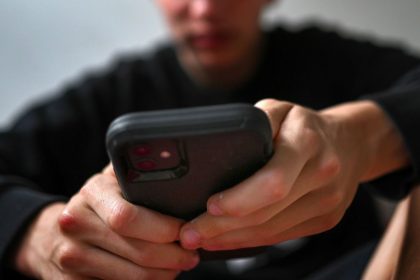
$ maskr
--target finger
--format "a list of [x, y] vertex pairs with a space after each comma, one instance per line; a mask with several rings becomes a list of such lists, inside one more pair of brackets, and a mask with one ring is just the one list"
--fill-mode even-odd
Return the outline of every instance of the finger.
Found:
[[309, 160], [316, 156], [323, 150], [325, 139], [317, 125], [310, 121], [311, 117], [314, 113], [301, 107], [294, 106], [289, 112], [282, 124], [278, 136], [274, 142], [275, 152], [271, 160], [261, 169], [249, 178], [236, 186], [225, 191], [212, 196], [208, 202], [207, 209], [209, 213], [218, 216], [222, 215], [243, 216], [248, 214], [268, 205], [283, 199], [288, 195], [292, 186], [300, 173]]
[[[213, 250], [234, 244], [243, 243], [248, 244], [248, 246], [254, 246], [262, 241], [272, 243], [272, 235], [287, 231], [299, 224], [318, 216], [323, 216], [330, 212], [334, 212], [338, 209], [345, 209], [345, 205], [337, 206], [344, 203], [342, 196], [333, 191], [329, 191], [330, 188], [326, 190], [310, 193], [304, 196], [269, 220], [262, 224], [245, 228], [234, 230], [209, 239], [202, 238], [200, 246]], [[191, 226], [196, 226], [195, 223]]]
[[288, 113], [294, 105], [290, 103], [286, 102], [281, 102], [277, 100], [273, 99], [265, 99], [256, 103], [255, 106], [265, 112], [270, 122], [272, 133], [273, 139], [276, 138], [279, 132], [281, 124]]
[[263, 238], [255, 238], [255, 231], [249, 229], [245, 232], [233, 232], [228, 235], [210, 240], [203, 244], [203, 248], [208, 251], [229, 250], [233, 250], [243, 248], [265, 246], [269, 246], [286, 241], [296, 239], [313, 235], [324, 232], [332, 228], [337, 224], [341, 217], [338, 213], [335, 215], [326, 215], [318, 217], [315, 217], [293, 227], [283, 232]]
[[210, 214], [217, 216], [225, 215], [232, 216], [244, 216], [285, 198], [289, 193], [296, 180], [304, 167], [312, 155], [305, 140], [297, 140], [294, 136], [287, 139], [278, 139], [274, 155], [267, 164], [254, 174], [237, 185], [213, 196], [209, 198], [207, 205], [207, 209]]
[[71, 211], [65, 210], [58, 221], [64, 234], [78, 240], [95, 246], [109, 252], [129, 260], [138, 265], [144, 267], [179, 270], [190, 270], [198, 264], [199, 258], [196, 252], [187, 250], [174, 243], [160, 244], [121, 236], [111, 230], [98, 218], [94, 212], [86, 208], [78, 208]]
[[297, 199], [293, 196], [288, 196], [286, 199], [276, 204], [270, 205], [247, 216], [243, 217], [219, 216], [215, 216], [205, 213], [186, 224], [181, 228], [180, 236], [181, 242], [184, 248], [192, 249], [196, 249], [200, 247], [201, 240], [207, 240], [232, 231], [255, 226], [265, 223], [280, 211], [285, 208]]
[[[199, 237], [203, 239], [209, 239], [224, 233], [242, 228], [259, 225], [264, 223], [288, 207], [306, 194], [314, 191], [326, 184], [330, 184], [339, 170], [339, 168], [335, 161], [328, 157], [322, 157], [311, 161], [306, 165], [293, 186], [290, 193], [284, 199], [241, 218], [229, 216], [217, 216], [206, 214], [201, 215], [189, 223], [185, 224], [181, 230], [181, 240], [186, 248], [197, 248], [186, 245], [187, 244], [196, 243], [190, 237]], [[333, 187], [329, 187], [331, 189], [326, 191], [326, 195], [331, 196], [333, 192]], [[189, 230], [186, 234], [187, 238], [184, 233]]]
[[181, 220], [171, 217], [162, 214], [128, 202], [122, 196], [116, 180], [114, 177], [103, 175], [97, 175], [90, 180], [81, 190], [81, 194], [85, 199], [88, 205], [101, 219], [106, 225], [114, 231], [123, 236], [145, 240], [157, 243], [169, 243], [178, 240], [179, 230], [182, 224]]
[[146, 268], [141, 267], [129, 261], [111, 254], [95, 247], [84, 246], [81, 244], [75, 244], [69, 245], [67, 244], [56, 251], [53, 260], [58, 268], [65, 273], [69, 273], [78, 275], [103, 279], [172, 279], [177, 275], [177, 271]]

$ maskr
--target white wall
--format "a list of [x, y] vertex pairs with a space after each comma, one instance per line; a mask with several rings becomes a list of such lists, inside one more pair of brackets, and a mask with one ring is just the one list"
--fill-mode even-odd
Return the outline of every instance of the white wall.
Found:
[[[0, 2], [0, 126], [5, 124], [20, 110], [31, 101], [46, 93], [52, 92], [64, 82], [75, 78], [87, 67], [97, 67], [109, 61], [115, 53], [149, 46], [166, 33], [152, 0], [75, 0], [63, 2], [55, 0], [6, 0]], [[351, 0], [346, 1], [332, 0], [281, 0], [273, 6], [270, 16], [275, 18], [282, 17], [294, 23], [310, 18], [320, 18], [347, 28], [404, 42], [415, 50], [420, 50], [420, 0]]]
[[379, 37], [403, 42], [420, 53], [420, 0], [414, 0], [335, 0], [280, 0], [275, 6], [273, 12], [274, 16], [285, 18], [294, 23], [303, 21], [308, 19], [319, 18], [338, 25], [347, 29], [354, 30], [366, 34], [370, 34]]
[[152, 0], [76, 0], [68, 1], [46, 0], [6, 0], [0, 2], [0, 126], [5, 124], [20, 110], [32, 100], [37, 99], [39, 95], [52, 92], [64, 82], [78, 77], [86, 67], [98, 67], [107, 63], [115, 53], [144, 47], [151, 44], [155, 39], [162, 36], [164, 28]]

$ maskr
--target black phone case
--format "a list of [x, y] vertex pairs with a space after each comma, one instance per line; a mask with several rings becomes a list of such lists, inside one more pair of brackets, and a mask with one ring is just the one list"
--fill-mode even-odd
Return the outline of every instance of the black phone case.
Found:
[[[133, 113], [119, 117], [110, 125], [106, 140], [107, 149], [124, 196], [130, 202], [147, 207], [154, 210], [186, 220], [192, 219], [206, 211], [206, 202], [210, 195], [233, 186], [251, 175], [268, 161], [272, 153], [272, 138], [270, 125], [267, 117], [264, 112], [250, 105], [244, 104], [231, 104], [214, 106]], [[133, 147], [144, 145], [152, 145], [152, 149], [156, 149], [167, 140], [175, 147], [178, 159], [173, 167], [160, 169], [140, 170], [136, 167], [136, 156], [131, 155]], [[201, 255], [204, 259], [226, 258], [246, 256], [254, 254], [260, 250], [241, 249], [233, 251], [208, 252]]]

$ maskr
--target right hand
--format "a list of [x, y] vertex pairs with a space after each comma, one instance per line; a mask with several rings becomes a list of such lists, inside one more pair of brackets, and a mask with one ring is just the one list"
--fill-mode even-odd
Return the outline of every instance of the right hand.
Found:
[[103, 173], [93, 176], [67, 204], [57, 203], [47, 206], [34, 221], [28, 230], [19, 246], [15, 259], [15, 265], [19, 271], [32, 277], [46, 279], [174, 279], [180, 271], [191, 269], [196, 266], [199, 260], [196, 252], [183, 249], [176, 242], [179, 238], [179, 230], [182, 225], [182, 221], [127, 202], [122, 196], [118, 184], [111, 166], [107, 166]]

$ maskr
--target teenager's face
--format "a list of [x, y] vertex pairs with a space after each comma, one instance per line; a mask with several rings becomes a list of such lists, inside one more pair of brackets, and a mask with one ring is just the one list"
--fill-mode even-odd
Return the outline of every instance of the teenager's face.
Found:
[[205, 68], [212, 68], [216, 69], [224, 66], [235, 65], [241, 60], [245, 59], [250, 53], [250, 49], [254, 48], [258, 42], [260, 34], [260, 16], [264, 6], [271, 0], [156, 0], [169, 25], [170, 31], [179, 51], [181, 56], [186, 57], [187, 63], [196, 63]]

